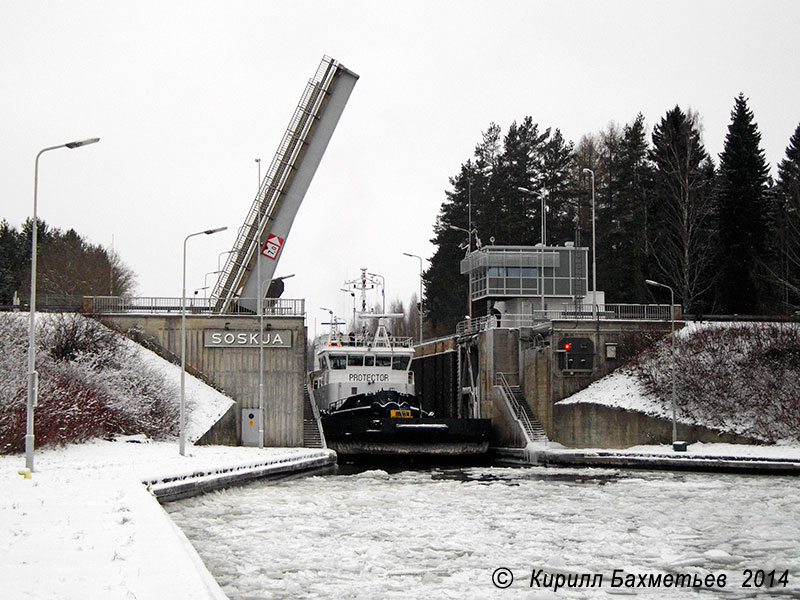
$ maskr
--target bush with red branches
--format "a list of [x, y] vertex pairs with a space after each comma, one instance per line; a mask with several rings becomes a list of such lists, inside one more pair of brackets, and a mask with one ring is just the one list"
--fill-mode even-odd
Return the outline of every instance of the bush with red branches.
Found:
[[[143, 434], [155, 439], [177, 434], [178, 410], [178, 390], [174, 384], [166, 380], [162, 374], [143, 362], [122, 337], [92, 319], [76, 314], [41, 315], [37, 329], [37, 370], [39, 374], [38, 407], [35, 412], [34, 429], [37, 447], [78, 442], [111, 434]], [[24, 314], [0, 313], [0, 454], [23, 452], [26, 426], [28, 319]]]

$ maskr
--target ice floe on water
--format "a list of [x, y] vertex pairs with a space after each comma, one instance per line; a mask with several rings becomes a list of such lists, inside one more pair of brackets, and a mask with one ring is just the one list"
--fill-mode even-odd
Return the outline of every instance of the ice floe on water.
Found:
[[[636, 592], [638, 598], [697, 597], [692, 589], [610, 589], [614, 569], [630, 574], [674, 573], [727, 575], [726, 597], [754, 597], [761, 590], [741, 588], [745, 569], [789, 570], [788, 587], [771, 590], [800, 596], [800, 478], [642, 472], [635, 473], [596, 469], [472, 468], [466, 469], [390, 472], [380, 470], [252, 485], [168, 505], [171, 516], [186, 533], [232, 600], [268, 598], [364, 598], [611, 597], [613, 592]], [[603, 574], [603, 588], [551, 590], [530, 585], [533, 573], [540, 568], [542, 573]], [[515, 576], [510, 589], [496, 589], [491, 575], [502, 566]], [[703, 596], [719, 597], [724, 590], [713, 589]]]

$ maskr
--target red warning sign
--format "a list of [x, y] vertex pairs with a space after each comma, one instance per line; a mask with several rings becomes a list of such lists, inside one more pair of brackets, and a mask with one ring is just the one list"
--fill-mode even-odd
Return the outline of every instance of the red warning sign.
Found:
[[268, 258], [275, 260], [284, 241], [284, 239], [277, 236], [273, 234], [270, 234], [267, 239], [266, 243], [262, 249], [262, 255]]

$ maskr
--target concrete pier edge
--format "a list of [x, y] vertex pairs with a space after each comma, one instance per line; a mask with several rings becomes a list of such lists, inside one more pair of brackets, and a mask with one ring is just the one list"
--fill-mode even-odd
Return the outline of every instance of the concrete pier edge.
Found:
[[491, 448], [491, 457], [498, 462], [524, 466], [564, 467], [575, 468], [612, 468], [742, 474], [796, 476], [800, 475], [800, 461], [782, 458], [723, 456], [691, 454], [667, 454], [627, 453], [623, 451], [603, 450], [573, 450], [537, 448]]
[[150, 492], [161, 503], [174, 501], [225, 488], [250, 482], [259, 479], [274, 479], [297, 475], [305, 475], [334, 466], [337, 460], [335, 452], [325, 449], [313, 449], [301, 455], [238, 465], [229, 467], [210, 469], [164, 476], [154, 479], [149, 479], [142, 482]]

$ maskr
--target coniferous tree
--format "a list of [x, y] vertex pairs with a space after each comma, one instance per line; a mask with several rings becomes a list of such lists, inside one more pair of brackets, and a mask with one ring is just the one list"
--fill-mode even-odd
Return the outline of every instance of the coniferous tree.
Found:
[[649, 269], [653, 278], [672, 287], [676, 295], [676, 302], [681, 302], [688, 313], [704, 309], [703, 298], [715, 284], [713, 269], [718, 245], [714, 228], [713, 209], [714, 167], [701, 141], [696, 116], [688, 115], [676, 106], [654, 127], [652, 138], [653, 146], [649, 155], [654, 166], [653, 177], [653, 188], [648, 207], [648, 242], [652, 263]]
[[620, 131], [610, 128], [603, 137], [608, 184], [599, 206], [598, 229], [598, 286], [606, 292], [606, 301], [620, 303], [639, 303], [649, 301], [644, 281], [647, 277], [646, 205], [652, 170], [647, 156], [648, 146], [643, 116], [640, 114]]
[[472, 180], [477, 178], [479, 172], [470, 160], [461, 167], [459, 175], [450, 179], [453, 190], [446, 192], [446, 199], [440, 209], [434, 228], [434, 237], [431, 241], [437, 248], [430, 260], [430, 265], [423, 275], [425, 294], [425, 319], [431, 335], [437, 336], [451, 333], [457, 323], [463, 319], [468, 310], [468, 285], [465, 277], [460, 274], [460, 261], [465, 257], [467, 236], [464, 232], [450, 228], [454, 226], [467, 230], [469, 223], [469, 207], [471, 196]]
[[14, 293], [20, 289], [26, 269], [29, 269], [30, 262], [29, 255], [25, 245], [26, 239], [4, 219], [0, 224], [0, 305], [11, 305], [14, 298]]
[[[532, 245], [540, 241], [540, 228], [532, 228], [531, 223], [541, 223], [541, 205], [539, 196], [543, 188], [543, 177], [542, 168], [544, 149], [550, 134], [550, 129], [540, 132], [538, 124], [533, 122], [532, 117], [525, 117], [521, 124], [512, 123], [505, 138], [502, 155], [490, 185], [490, 202], [497, 216], [487, 232], [496, 238], [498, 244], [515, 245]], [[533, 194], [520, 191], [520, 187], [527, 188]]]
[[574, 154], [574, 143], [565, 141], [560, 130], [556, 128], [544, 145], [540, 168], [541, 172], [541, 183], [540, 194], [544, 195], [546, 206], [546, 245], [562, 245], [569, 240], [573, 240], [574, 232], [574, 222], [577, 212], [577, 206], [574, 200], [575, 193], [574, 176], [575, 163]]
[[724, 148], [721, 156], [718, 176], [717, 213], [720, 247], [719, 305], [722, 312], [733, 313], [756, 314], [765, 310], [764, 257], [766, 248], [767, 198], [769, 171], [763, 151], [760, 147], [761, 137], [751, 111], [742, 93], [735, 100]]
[[800, 309], [800, 123], [791, 138], [785, 152], [786, 156], [778, 165], [778, 178], [774, 190], [772, 208], [769, 221], [771, 231], [773, 232], [771, 254], [777, 257], [776, 263], [770, 270], [771, 277], [777, 285], [778, 304], [783, 311], [791, 312]]

